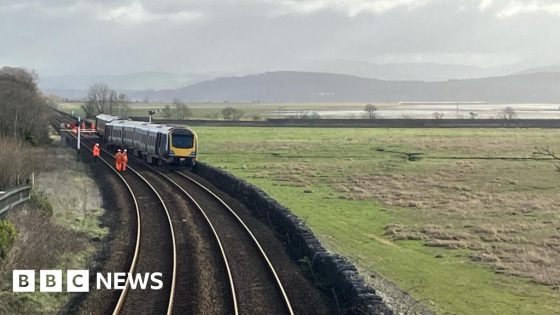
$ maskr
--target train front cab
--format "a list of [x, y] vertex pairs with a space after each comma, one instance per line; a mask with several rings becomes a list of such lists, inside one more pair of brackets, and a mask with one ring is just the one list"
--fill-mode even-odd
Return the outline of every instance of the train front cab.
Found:
[[181, 128], [179, 129], [173, 129], [169, 132], [168, 157], [166, 157], [166, 162], [172, 164], [176, 165], [180, 165], [184, 164], [188, 166], [192, 166], [196, 163], [197, 143], [197, 138], [195, 133], [188, 129]]

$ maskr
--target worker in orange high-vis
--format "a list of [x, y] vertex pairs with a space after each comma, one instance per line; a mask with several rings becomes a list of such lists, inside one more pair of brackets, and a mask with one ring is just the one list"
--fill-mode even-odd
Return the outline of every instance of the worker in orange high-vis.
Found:
[[122, 168], [122, 165], [123, 157], [122, 153], [120, 149], [118, 149], [116, 154], [115, 155], [115, 167], [118, 172], [121, 172]]
[[86, 124], [85, 120], [84, 121], [83, 120], [81, 124], [81, 128], [82, 130], [86, 129]]
[[101, 151], [100, 147], [98, 143], [96, 143], [93, 147], [93, 151], [92, 149], [93, 155], [94, 163], [96, 163]]
[[122, 171], [126, 171], [128, 162], [127, 149], [124, 149], [122, 155]]

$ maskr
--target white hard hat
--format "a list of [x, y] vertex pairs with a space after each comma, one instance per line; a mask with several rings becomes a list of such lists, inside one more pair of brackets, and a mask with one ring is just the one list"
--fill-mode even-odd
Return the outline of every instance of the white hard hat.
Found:
[[127, 152], [127, 149], [124, 149], [124, 152]]
[[116, 151], [121, 152], [121, 150], [119, 149]]
[[99, 143], [94, 144], [97, 146], [99, 146]]

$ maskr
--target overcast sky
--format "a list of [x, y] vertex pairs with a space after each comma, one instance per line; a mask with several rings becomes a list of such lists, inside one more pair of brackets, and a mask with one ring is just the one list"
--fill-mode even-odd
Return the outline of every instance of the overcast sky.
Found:
[[298, 70], [315, 61], [332, 60], [355, 60], [379, 63], [419, 61], [483, 66], [487, 67], [520, 62], [531, 65], [560, 64], [560, 1], [546, 0], [282, 0], [157, 0], [149, 1], [115, 0], [82, 1], [74, 0], [0, 0], [0, 65], [21, 66], [36, 69], [40, 75], [67, 74], [119, 74], [143, 71], [246, 73], [274, 70]]

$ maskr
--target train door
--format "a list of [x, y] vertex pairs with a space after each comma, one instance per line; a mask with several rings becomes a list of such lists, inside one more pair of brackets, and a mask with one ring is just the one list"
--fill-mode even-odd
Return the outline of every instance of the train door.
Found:
[[105, 136], [103, 140], [106, 142], [104, 143], [110, 143], [112, 140], [112, 126], [107, 124], [105, 124]]
[[158, 156], [161, 156], [160, 149], [161, 137], [162, 133], [160, 132], [158, 132], [156, 136], [155, 150], [155, 154]]

